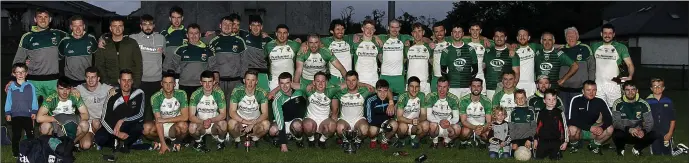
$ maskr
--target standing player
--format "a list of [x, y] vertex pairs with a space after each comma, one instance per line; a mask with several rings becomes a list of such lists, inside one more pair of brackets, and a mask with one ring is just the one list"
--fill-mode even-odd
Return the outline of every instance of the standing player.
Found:
[[357, 79], [359, 79], [359, 74], [362, 83], [365, 83], [371, 85], [375, 85], [375, 83], [378, 79], [378, 62], [376, 58], [379, 54], [382, 54], [382, 48], [374, 42], [375, 21], [368, 19], [363, 21], [362, 26], [363, 36], [362, 41], [353, 45], [355, 49], [354, 56], [353, 55], [354, 70], [358, 72]]
[[75, 85], [79, 85], [85, 82], [84, 73], [85, 75], [85, 69], [91, 66], [92, 60], [92, 54], [98, 49], [96, 38], [91, 34], [86, 35], [84, 19], [78, 15], [70, 17], [70, 28], [72, 32], [71, 34], [62, 39], [58, 45], [60, 55], [65, 57], [64, 74], [71, 80], [70, 83]]
[[502, 76], [502, 81], [503, 89], [495, 93], [493, 97], [492, 104], [492, 106], [500, 106], [505, 109], [507, 115], [506, 119], [509, 123], [511, 113], [513, 110], [517, 105], [515, 101], [514, 92], [518, 89], [515, 87], [516, 77], [515, 72], [511, 71], [512, 70], [508, 70], [504, 72], [503, 72], [501, 76]]
[[[410, 46], [410, 42], [413, 38], [411, 36], [404, 34], [400, 34], [401, 24], [398, 20], [392, 20], [389, 23], [388, 31], [389, 29], [389, 34], [384, 34], [378, 36], [383, 43], [382, 48], [382, 52], [379, 57], [378, 57], [381, 63], [381, 68], [380, 66], [381, 73], [380, 78], [384, 79], [390, 83], [390, 87], [393, 92], [398, 93], [404, 93], [404, 64], [406, 61], [406, 56], [404, 50]], [[360, 69], [359, 72], [363, 72]], [[417, 76], [422, 78], [422, 76]], [[414, 27], [411, 28], [414, 30]]]
[[267, 91], [256, 87], [258, 80], [257, 82], [258, 71], [250, 70], [245, 72], [244, 79], [245, 84], [234, 89], [231, 95], [230, 108], [229, 112], [230, 118], [228, 122], [228, 128], [230, 135], [234, 138], [235, 148], [240, 146], [241, 137], [247, 134], [251, 133], [250, 135], [254, 145], [257, 145], [257, 141], [267, 133], [271, 124], [268, 120], [269, 113]]
[[159, 149], [159, 153], [163, 154], [169, 149], [165, 138], [169, 138], [172, 142], [173, 146], [172, 151], [177, 153], [181, 148], [181, 141], [185, 138], [188, 131], [188, 127], [187, 122], [189, 113], [186, 93], [182, 90], [174, 89], [175, 85], [174, 72], [171, 70], [163, 74], [161, 84], [163, 88], [152, 96], [151, 103], [155, 120], [155, 122], [151, 121], [144, 122], [144, 135], [149, 139], [154, 140], [158, 137], [158, 142], [154, 145], [154, 149]]
[[[396, 121], [398, 125], [397, 136], [399, 137], [398, 142], [399, 142], [408, 135], [412, 140], [411, 144], [414, 149], [419, 148], [419, 140], [424, 137], [427, 133], [429, 129], [429, 123], [426, 119], [427, 115], [426, 108], [421, 107], [424, 105], [425, 95], [423, 92], [420, 92], [420, 80], [416, 77], [413, 76], [408, 79], [407, 86], [407, 92], [399, 96], [398, 100], [396, 117]], [[398, 147], [402, 147], [400, 142]]]
[[[39, 109], [37, 115], [36, 122], [40, 124], [40, 129], [41, 135], [52, 135], [53, 133], [57, 133], [66, 132], [64, 134], [74, 140], [75, 144], [79, 144], [79, 148], [83, 150], [90, 149], [92, 146], [93, 138], [91, 134], [87, 134], [90, 127], [88, 123], [88, 110], [80, 97], [70, 93], [72, 88], [68, 78], [63, 76], [57, 80], [57, 91], [48, 96]], [[75, 125], [69, 125], [70, 122]]]
[[436, 23], [433, 27], [433, 39], [435, 46], [433, 50], [432, 60], [432, 64], [433, 74], [430, 85], [432, 93], [437, 91], [437, 82], [438, 78], [442, 76], [445, 72], [441, 69], [441, 56], [443, 51], [452, 44], [453, 38], [445, 37], [446, 31], [443, 23]]
[[121, 70], [130, 69], [132, 73], [133, 83], [133, 87], [138, 88], [141, 81], [142, 73], [142, 58], [141, 51], [137, 42], [137, 41], [130, 37], [124, 36], [124, 18], [120, 17], [115, 17], [110, 20], [110, 28], [111, 36], [105, 36], [103, 48], [99, 48], [95, 55], [95, 59], [94, 65], [99, 70], [104, 83], [110, 84], [112, 86], [119, 86], [119, 79]]
[[221, 31], [219, 35], [214, 36], [209, 43], [209, 49], [213, 52], [215, 57], [209, 59], [208, 63], [211, 71], [215, 73], [215, 81], [219, 81], [218, 85], [225, 94], [226, 102], [229, 103], [229, 98], [234, 89], [237, 85], [241, 85], [243, 70], [241, 60], [241, 54], [245, 51], [246, 47], [244, 39], [239, 35], [239, 24], [241, 20], [239, 15], [234, 13], [229, 16], [222, 17], [220, 25]]
[[270, 73], [268, 67], [268, 63], [264, 48], [268, 42], [270, 42], [274, 39], [263, 34], [263, 22], [260, 16], [256, 15], [250, 15], [249, 18], [249, 23], [250, 32], [244, 36], [245, 41], [247, 46], [246, 52], [242, 54], [243, 67], [245, 67], [248, 69], [253, 69], [259, 72], [258, 81], [258, 86], [265, 90], [269, 90], [269, 79], [268, 74]]
[[86, 83], [77, 86], [76, 88], [85, 105], [88, 110], [89, 116], [89, 120], [88, 120], [90, 127], [88, 131], [93, 135], [97, 131], [101, 128], [101, 118], [106, 105], [105, 104], [107, 101], [108, 96], [114, 94], [115, 90], [112, 86], [105, 84], [100, 83], [100, 79], [98, 71], [95, 67], [88, 67], [85, 71], [85, 75]]
[[[551, 85], [554, 89], [557, 89], [573, 76], [577, 71], [578, 67], [578, 63], [573, 61], [562, 51], [558, 49], [553, 46], [555, 42], [554, 35], [548, 32], [544, 32], [541, 37], [541, 43], [544, 48], [537, 52], [537, 54], [535, 57], [535, 62], [536, 76], [545, 75], [550, 79]], [[561, 73], [561, 67], [565, 66], [570, 68], [565, 73]]]
[[194, 23], [188, 26], [186, 36], [188, 39], [180, 46], [175, 50], [173, 55], [181, 59], [178, 71], [179, 77], [179, 89], [184, 91], [188, 95], [192, 95], [194, 91], [201, 87], [202, 83], [198, 82], [203, 71], [208, 70], [209, 65], [207, 60], [214, 58], [214, 55], [205, 43], [200, 40], [201, 33], [200, 26]]
[[307, 107], [307, 112], [306, 117], [303, 122], [304, 135], [307, 136], [310, 144], [312, 144], [316, 137], [314, 136], [316, 133], [320, 135], [318, 145], [321, 149], [325, 149], [326, 145], [325, 143], [328, 137], [332, 136], [335, 131], [338, 114], [339, 101], [335, 98], [339, 92], [339, 89], [335, 87], [327, 87], [328, 81], [325, 72], [317, 72], [314, 76], [314, 81], [315, 89], [306, 93], [309, 103]]
[[506, 40], [507, 38], [505, 28], [496, 28], [493, 39], [495, 40], [495, 46], [491, 47], [487, 50], [483, 60], [484, 69], [486, 94], [489, 99], [494, 100], [492, 99], [496, 92], [498, 85], [501, 81], [502, 77], [501, 74], [511, 69], [515, 74], [515, 76], [519, 76], [520, 68], [520, 61], [518, 57], [514, 57], [509, 53], [513, 54], [514, 52], [507, 47]]
[[[44, 9], [36, 9], [34, 20], [37, 26], [32, 26], [30, 31], [24, 34], [20, 40], [19, 46], [12, 62], [12, 64], [17, 63], [25, 63], [29, 66], [27, 80], [33, 84], [36, 89], [36, 95], [43, 97], [44, 100], [52, 93], [56, 91], [55, 88], [59, 74], [59, 61], [58, 42], [68, 34], [60, 30], [50, 28], [49, 25], [51, 22], [52, 18], [49, 12]], [[9, 86], [9, 82], [6, 86]]]
[[469, 93], [470, 80], [476, 76], [478, 69], [478, 62], [474, 48], [466, 44], [461, 40], [463, 36], [463, 29], [459, 25], [455, 25], [452, 30], [453, 44], [444, 50], [441, 55], [441, 64], [443, 72], [447, 72], [448, 79], [450, 83], [449, 91], [453, 94], [461, 96]]
[[[635, 69], [629, 54], [627, 46], [623, 44], [613, 40], [615, 36], [615, 27], [611, 24], [606, 24], [602, 26], [601, 36], [603, 37], [603, 42], [599, 42], [593, 43], [591, 47], [594, 53], [596, 63], [595, 74], [595, 81], [600, 84], [601, 92], [596, 96], [606, 101], [607, 106], [612, 106], [612, 102], [621, 97], [621, 91], [618, 82], [623, 82], [631, 80], [634, 74]], [[617, 67], [624, 62], [627, 67], [627, 74], [623, 74], [624, 71]]]
[[[338, 93], [337, 98], [339, 100], [341, 108], [340, 111], [340, 117], [337, 123], [337, 135], [343, 135], [345, 131], [350, 130], [358, 130], [358, 134], [354, 141], [355, 142], [344, 142], [347, 143], [354, 143], [357, 149], [361, 144], [361, 139], [366, 136], [369, 128], [369, 125], [363, 113], [364, 109], [365, 97], [367, 97], [370, 93], [367, 88], [359, 86], [358, 82], [359, 78], [359, 74], [355, 71], [348, 71], [346, 74], [346, 83], [347, 87], [343, 89]], [[366, 27], [373, 24], [367, 23]], [[364, 39], [366, 40], [366, 34]]]
[[[429, 71], [430, 57], [433, 56], [433, 49], [427, 44], [423, 40], [424, 31], [424, 27], [419, 23], [415, 23], [412, 25], [413, 45], [405, 49], [405, 53], [408, 59], [407, 63], [409, 68], [407, 72], [407, 80], [412, 77], [417, 76], [420, 80], [420, 86], [421, 92], [426, 94], [431, 92], [429, 81]], [[404, 90], [404, 88], [401, 89]]]
[[[469, 46], [473, 47], [476, 52], [478, 64], [479, 69], [478, 69], [476, 77], [477, 78], [481, 79], [485, 82], [481, 85], [486, 85], [485, 81], [485, 74], [483, 68], [487, 66], [484, 63], [484, 57], [486, 53], [490, 52], [490, 48], [494, 46], [495, 43], [491, 42], [486, 39], [481, 39], [481, 35], [482, 29], [481, 24], [477, 22], [474, 23], [470, 24], [469, 29], [470, 36], [470, 40], [468, 43]], [[486, 92], [486, 87], [485, 88], [484, 86], [482, 91], [484, 95], [488, 92]], [[490, 120], [489, 123], [493, 123]]]
[[[539, 75], [536, 82], [537, 86], [537, 90], [534, 95], [528, 97], [528, 106], [529, 106], [533, 107], [535, 112], [537, 113], [541, 110], [545, 108], [545, 103], [543, 102], [544, 94], [546, 90], [551, 88], [551, 82], [549, 81], [549, 77], [545, 75]], [[559, 107], [563, 106], [563, 103], [559, 96], [558, 98], [557, 96], [556, 107], [560, 108]]]
[[[377, 138], [381, 133], [381, 149], [386, 150], [388, 149], [388, 140], [397, 132], [397, 123], [394, 119], [395, 112], [394, 103], [398, 99], [397, 94], [389, 90], [389, 83], [385, 80], [381, 79], [376, 82], [376, 94], [371, 95], [366, 98], [365, 110], [364, 114], [369, 124], [369, 128], [366, 134], [371, 140], [369, 147], [373, 149], [377, 148]], [[388, 126], [383, 126], [384, 122], [388, 124]]]
[[[136, 41], [141, 52], [142, 60], [142, 69], [141, 88], [144, 92], [146, 96], [146, 102], [150, 102], [152, 95], [161, 89], [161, 85], [160, 82], [162, 78], [161, 74], [163, 71], [162, 67], [163, 57], [163, 51], [166, 42], [164, 36], [158, 33], [154, 33], [155, 23], [153, 16], [147, 14], [141, 15], [140, 24], [141, 31], [142, 32], [128, 36]], [[145, 116], [146, 120], [152, 120], [151, 107], [151, 105], [146, 105]]]
[[221, 150], [225, 148], [224, 141], [226, 138], [227, 128], [227, 124], [225, 120], [226, 114], [226, 104], [224, 100], [224, 94], [220, 89], [214, 88], [215, 82], [212, 76], [213, 72], [211, 71], [205, 71], [201, 73], [200, 81], [203, 86], [192, 93], [189, 103], [189, 135], [195, 139], [195, 143], [194, 147], [196, 151], [202, 152], [206, 152], [210, 151], [206, 147], [206, 143], [203, 138], [206, 134], [211, 134], [218, 142], [216, 150]]
[[288, 152], [287, 143], [287, 135], [291, 135], [295, 137], [296, 144], [300, 148], [305, 147], [302, 140], [303, 136], [302, 119], [306, 110], [306, 102], [304, 98], [305, 94], [302, 90], [296, 89], [298, 90], [292, 89], [292, 82], [291, 84], [292, 77], [290, 73], [284, 72], [280, 74], [278, 79], [280, 83], [280, 90], [275, 96], [272, 105], [272, 110], [274, 117], [274, 122], [270, 128], [270, 136], [278, 136], [278, 142], [280, 145], [281, 152]]
[[[354, 45], [352, 35], [345, 35], [345, 26], [344, 22], [340, 19], [336, 19], [331, 21], [330, 26], [330, 32], [333, 36], [321, 38], [321, 42], [325, 48], [330, 50], [344, 68], [345, 72], [351, 70], [353, 63], [352, 58], [354, 50], [352, 45]], [[343, 75], [333, 64], [329, 64], [329, 71], [331, 75], [329, 83], [333, 85], [339, 85], [344, 82]]]
[[534, 73], [535, 71], [535, 56], [540, 55], [539, 53], [543, 48], [541, 45], [533, 43], [529, 43], [530, 38], [529, 31], [523, 28], [518, 30], [518, 34], [517, 39], [519, 44], [515, 51], [516, 53], [515, 57], [519, 57], [520, 69], [520, 73], [516, 78], [518, 82], [516, 86], [521, 89], [525, 90], [528, 96], [533, 95], [536, 90]]
[[493, 107], [489, 99], [485, 95], [481, 94], [482, 87], [483, 82], [480, 78], [475, 78], [471, 80], [471, 93], [464, 96], [460, 99], [459, 104], [459, 108], [461, 124], [463, 126], [460, 134], [460, 138], [464, 140], [460, 143], [463, 145], [468, 144], [467, 140], [472, 137], [471, 133], [476, 138], [478, 138], [484, 142], [488, 141], [488, 134], [490, 130], [492, 122], [492, 111]]
[[174, 72], [180, 72], [176, 65], [180, 64], [174, 61], [179, 61], [179, 58], [174, 58], [177, 57], [173, 55], [178, 47], [183, 45], [185, 39], [187, 39], [187, 30], [182, 23], [184, 19], [184, 13], [183, 9], [177, 6], [173, 6], [169, 11], [169, 16], [170, 26], [159, 33], [165, 37], [165, 51], [164, 49], [165, 60], [163, 66], [162, 65], [163, 70], [167, 70], [171, 69], [176, 71]]
[[332, 55], [331, 51], [321, 47], [321, 43], [319, 38], [317, 34], [310, 34], [307, 39], [309, 48], [308, 52], [304, 54], [300, 54], [296, 62], [296, 66], [295, 75], [293, 81], [300, 84], [301, 88], [305, 88], [312, 83], [314, 74], [321, 71], [326, 71], [328, 65], [334, 65], [340, 73], [344, 74], [346, 72], [342, 64], [338, 61], [336, 57]]
[[571, 152], [578, 152], [578, 140], [592, 140], [589, 144], [589, 150], [596, 154], [602, 155], [602, 152], [599, 146], [603, 143], [608, 141], [614, 131], [612, 125], [613, 125], [612, 114], [605, 101], [600, 98], [596, 97], [597, 87], [595, 81], [588, 80], [583, 83], [584, 87], [583, 95], [575, 96], [570, 103], [570, 108], [576, 108], [574, 109], [570, 109], [569, 117], [567, 117], [568, 127], [570, 140], [572, 140], [572, 147]]
[[449, 148], [453, 146], [450, 142], [459, 136], [461, 129], [460, 125], [458, 123], [460, 119], [459, 110], [459, 98], [450, 92], [449, 91], [450, 84], [447, 78], [443, 77], [438, 79], [438, 92], [433, 92], [426, 96], [423, 107], [427, 113], [427, 120], [430, 122], [428, 135], [432, 137], [433, 142], [432, 147], [437, 148], [439, 140], [438, 137], [443, 137], [443, 143], [446, 148]]
[[300, 44], [296, 42], [288, 39], [289, 35], [289, 27], [284, 24], [279, 24], [276, 28], [276, 39], [271, 41], [265, 45], [264, 50], [265, 55], [269, 58], [270, 75], [271, 79], [269, 83], [269, 89], [272, 90], [278, 87], [278, 77], [282, 72], [294, 73], [295, 67], [294, 63], [297, 56]]
[[[578, 64], [578, 68], [575, 74], [568, 80], [563, 83], [559, 89], [560, 95], [559, 95], [564, 101], [565, 114], [568, 114], [569, 110], [570, 102], [573, 97], [581, 94], [582, 90], [582, 83], [587, 80], [594, 80], [595, 76], [595, 57], [591, 57], [593, 53], [591, 52], [591, 48], [586, 44], [581, 43], [579, 40], [579, 33], [575, 27], [570, 27], [565, 30], [566, 42], [565, 46], [562, 50], [570, 59]], [[568, 66], [564, 65], [560, 73], [561, 74]]]

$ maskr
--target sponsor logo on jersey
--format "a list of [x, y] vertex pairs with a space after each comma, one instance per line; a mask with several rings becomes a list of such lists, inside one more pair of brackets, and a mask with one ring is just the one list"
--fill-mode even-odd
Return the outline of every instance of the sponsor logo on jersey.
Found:
[[494, 59], [490, 61], [490, 65], [494, 67], [498, 67], [502, 68], [504, 66], [505, 62], [501, 59]]
[[52, 37], [51, 40], [53, 44], [53, 45], [57, 45], [58, 41], [57, 43], [57, 38], [56, 37]]
[[466, 66], [466, 60], [462, 58], [457, 58], [453, 63], [457, 71], [463, 71], [464, 67], [465, 64]]
[[544, 71], [550, 71], [553, 67], [554, 66], [550, 63], [541, 63], [539, 66], [540, 69]]
[[578, 54], [576, 58], [578, 61], [581, 61], [583, 58], [582, 54]]

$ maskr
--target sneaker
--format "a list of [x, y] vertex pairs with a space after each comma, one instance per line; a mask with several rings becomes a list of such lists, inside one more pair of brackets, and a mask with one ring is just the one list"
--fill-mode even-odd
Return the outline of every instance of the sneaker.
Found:
[[243, 143], [239, 142], [233, 142], [233, 143], [235, 147], [235, 149], [238, 149], [243, 146]]
[[678, 143], [676, 148], [682, 151], [686, 154], [689, 150], [689, 148], [685, 145], [681, 143]]
[[384, 152], [385, 151], [389, 149], [388, 143], [381, 143], [381, 148]]
[[226, 146], [224, 142], [220, 142], [222, 143], [217, 143], [216, 148], [217, 151], [221, 151], [221, 150], [225, 149]]
[[140, 138], [141, 139], [137, 139], [137, 141], [131, 145], [138, 145], [143, 144], [143, 140]]
[[181, 151], [181, 144], [173, 144], [171, 151], [173, 152], [177, 152]]
[[432, 143], [430, 147], [433, 149], [437, 149], [439, 145], [438, 143]]
[[311, 148], [315, 148], [316, 144], [315, 140], [313, 141], [308, 141], [308, 147]]
[[161, 146], [161, 143], [155, 142], [153, 142], [153, 146], [152, 146], [151, 150], [160, 150]]
[[323, 142], [319, 141], [318, 144], [318, 146], [322, 149], [326, 149], [326, 142]]
[[272, 139], [272, 143], [274, 147], [279, 148], [280, 147], [278, 143], [278, 139], [279, 138], [275, 137], [273, 138]]
[[94, 145], [97, 151], [98, 149], [98, 151], [102, 150], [102, 147], [94, 143]]
[[210, 151], [211, 150], [207, 149], [205, 143], [197, 143], [194, 145], [194, 149], [199, 152], [206, 153]]
[[642, 155], [641, 151], [638, 150], [634, 148], [632, 148], [632, 153], [636, 156], [641, 156]]
[[377, 148], [377, 142], [375, 141], [370, 141], [369, 147], [370, 149], [374, 149]]
[[444, 143], [444, 147], [447, 148], [453, 148], [454, 147], [454, 143], [450, 142], [448, 143]]
[[596, 148], [593, 148], [590, 144], [588, 147], [590, 151], [592, 151], [594, 154], [603, 155], [602, 151], [600, 147], [600, 146]]
[[118, 150], [122, 153], [126, 154], [130, 153], [130, 148], [129, 147], [124, 145], [125, 144], [122, 144], [120, 150]]
[[617, 155], [620, 156], [624, 156], [624, 154], [625, 150], [617, 150]]
[[578, 148], [574, 146], [571, 146], [570, 149], [570, 153], [577, 153], [578, 152]]

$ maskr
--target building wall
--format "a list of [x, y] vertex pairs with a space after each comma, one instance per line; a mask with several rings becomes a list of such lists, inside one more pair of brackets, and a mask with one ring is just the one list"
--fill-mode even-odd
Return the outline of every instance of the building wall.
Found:
[[638, 37], [638, 46], [641, 47], [642, 54], [641, 59], [642, 59], [641, 64], [674, 64], [685, 65], [689, 64], [689, 49], [687, 46], [689, 43], [689, 37], [671, 37], [649, 36]]
[[168, 17], [170, 8], [176, 5], [184, 9], [184, 17], [183, 24], [197, 23], [201, 26], [202, 31], [215, 30], [219, 29], [219, 23], [222, 17], [227, 16], [234, 12], [239, 13], [242, 19], [241, 26], [242, 29], [248, 29], [248, 16], [255, 13], [253, 9], [259, 9], [257, 13], [262, 15], [264, 23], [264, 32], [273, 33], [277, 24], [285, 24], [289, 26], [291, 34], [306, 34], [315, 32], [321, 34], [327, 34], [330, 21], [330, 2], [314, 1], [305, 1], [299, 2], [293, 1], [283, 2], [275, 1], [267, 2], [263, 1], [257, 2], [228, 2], [212, 1], [190, 2], [174, 1], [170, 2], [152, 1], [142, 1], [140, 11], [132, 16], [140, 16], [140, 14], [152, 14], [156, 19], [156, 30], [160, 31], [167, 28], [170, 24]]

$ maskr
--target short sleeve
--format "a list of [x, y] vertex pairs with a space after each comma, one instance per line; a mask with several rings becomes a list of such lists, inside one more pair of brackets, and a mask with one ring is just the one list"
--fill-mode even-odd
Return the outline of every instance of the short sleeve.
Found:
[[513, 67], [519, 67], [520, 65], [520, 58], [516, 55], [511, 57], [510, 57], [512, 64]]
[[620, 57], [620, 59], [624, 59], [630, 57], [628, 50], [628, 48], [624, 45], [620, 43], [617, 43], [615, 47], [616, 51], [617, 50]]
[[298, 55], [297, 57], [297, 61], [304, 62], [309, 58], [310, 54], [311, 53], [305, 53], [307, 54]]
[[57, 100], [58, 100], [56, 95], [54, 94], [49, 96], [48, 96], [41, 106], [42, 107], [44, 107], [48, 109], [55, 108], [56, 106]]
[[484, 108], [485, 114], [488, 115], [492, 114], [493, 113], [492, 111], [493, 107], [490, 100], [486, 97], [482, 97], [481, 102]]
[[218, 90], [214, 90], [213, 93], [214, 98], [218, 107], [218, 109], [226, 109], [226, 102], [225, 98], [224, 93]]
[[448, 102], [451, 109], [452, 110], [459, 110], [459, 98], [458, 100], [457, 96], [448, 96]]
[[430, 94], [432, 95], [426, 96], [426, 97], [422, 106], [424, 107], [422, 108], [428, 108], [433, 106], [434, 105], [432, 104], [436, 102], [435, 98], [435, 94]]
[[562, 51], [559, 51], [558, 53], [560, 62], [564, 63], [564, 65], [566, 65], [570, 66], [575, 63], [574, 62], [569, 56]]
[[256, 90], [258, 91], [255, 91], [257, 101], [259, 104], [263, 104], [268, 102], [267, 97], [267, 92], [265, 90], [261, 89], [260, 88], [260, 92], [259, 89]]
[[330, 50], [323, 48], [321, 48], [319, 52], [321, 55], [322, 59], [329, 63], [333, 62], [334, 61], [338, 59], [334, 57]]
[[201, 98], [202, 94], [203, 94], [201, 90], [200, 89], [193, 92], [191, 98], [190, 96], [189, 106], [193, 106], [193, 107], [197, 106], [198, 103]]
[[188, 104], [187, 100], [187, 96], [186, 92], [182, 91], [179, 93], [179, 97], [176, 97], [176, 98], [180, 104], [180, 108], [184, 108], [188, 107], [189, 104]]
[[460, 115], [467, 114], [466, 110], [468, 106], [469, 100], [461, 99], [460, 98], [459, 107], [459, 111]]
[[159, 99], [161, 98], [161, 94], [157, 93], [152, 96], [150, 102], [151, 100], [151, 104], [153, 113], [157, 113], [160, 112], [161, 102], [163, 100]]
[[230, 101], [232, 103], [239, 103], [243, 97], [244, 95], [244, 93], [243, 92], [239, 92], [239, 91], [243, 91], [243, 89], [239, 89], [239, 87], [236, 87], [231, 94]]
[[407, 94], [405, 94], [407, 93], [403, 94], [399, 96], [397, 105], [396, 105], [398, 109], [403, 110], [406, 106], [407, 102], [409, 98]]

